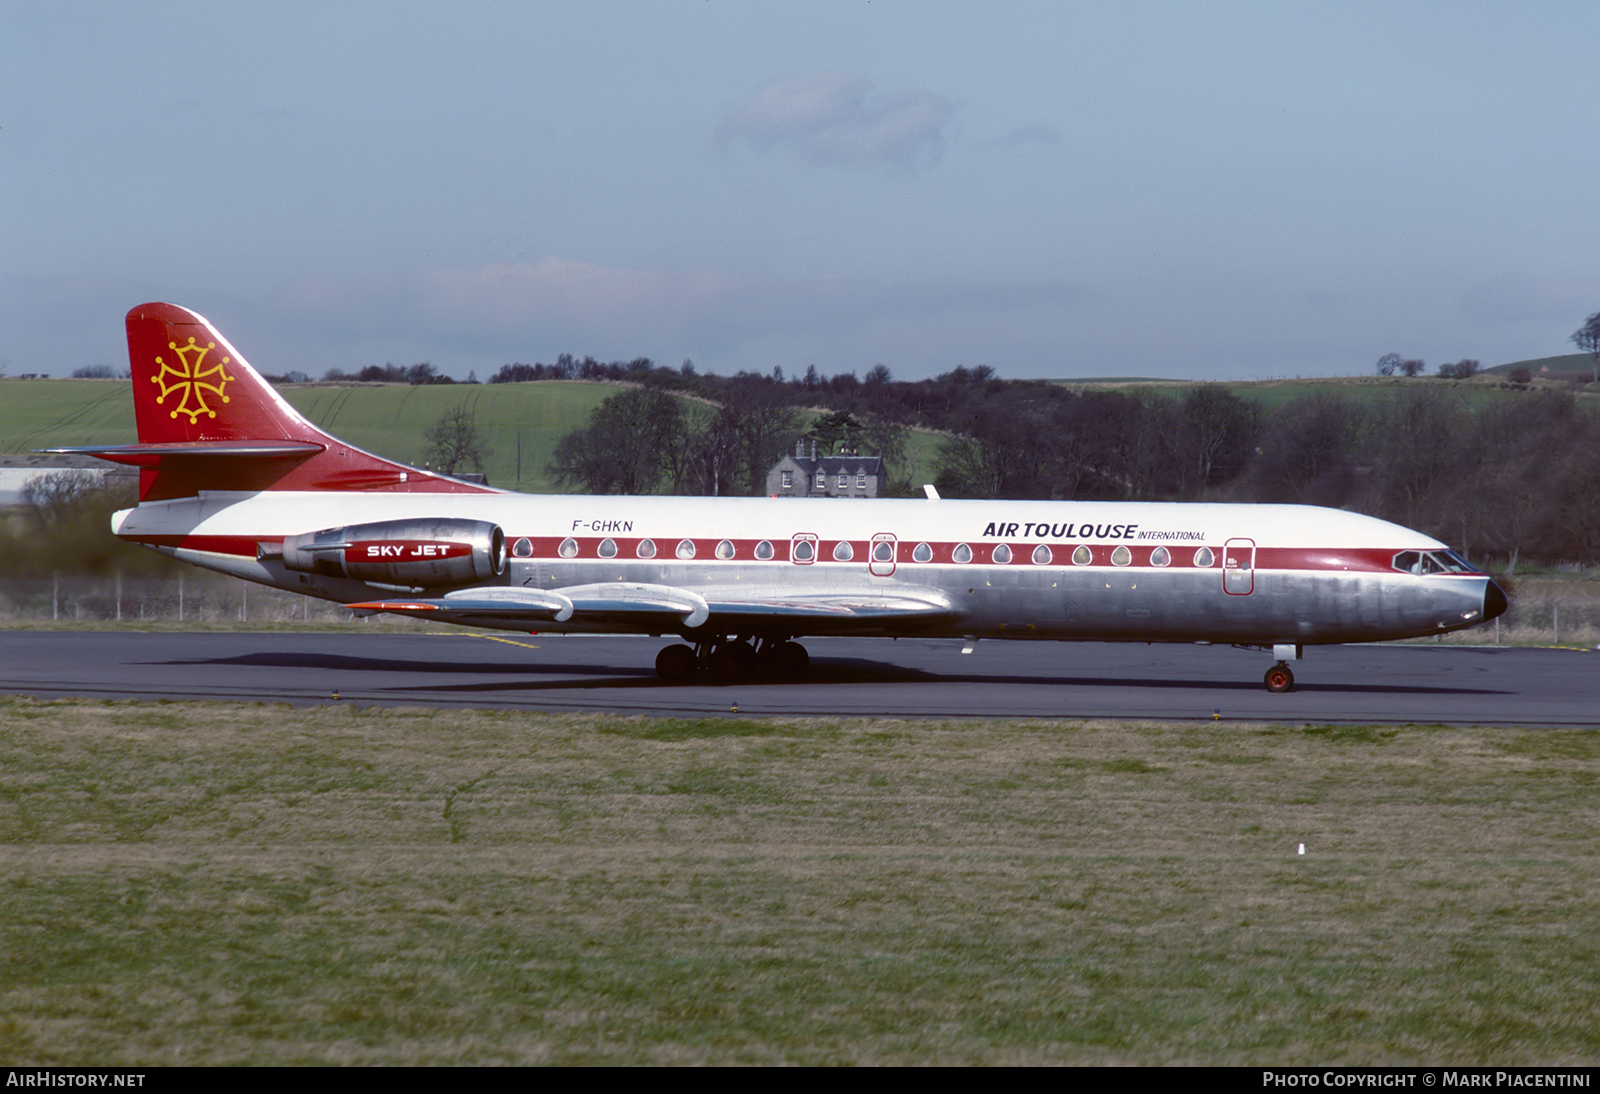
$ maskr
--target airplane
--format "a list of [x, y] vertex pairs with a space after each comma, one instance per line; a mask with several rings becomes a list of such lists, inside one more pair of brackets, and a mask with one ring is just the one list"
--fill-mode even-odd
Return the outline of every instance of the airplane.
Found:
[[934, 637], [964, 640], [968, 652], [979, 639], [1215, 643], [1271, 651], [1266, 689], [1288, 693], [1305, 646], [1434, 636], [1482, 624], [1506, 611], [1507, 599], [1497, 583], [1444, 544], [1415, 531], [1362, 514], [1300, 505], [942, 499], [930, 485], [925, 498], [874, 500], [536, 495], [505, 491], [398, 463], [346, 444], [308, 422], [277, 393], [205, 317], [177, 305], [150, 302], [131, 309], [126, 318], [138, 443], [57, 449], [139, 467], [140, 501], [113, 516], [113, 534], [177, 559], [239, 578], [344, 604], [358, 613], [392, 613], [465, 626], [524, 632], [671, 635], [654, 665], [665, 682], [800, 677], [811, 660], [799, 638], [829, 636]]

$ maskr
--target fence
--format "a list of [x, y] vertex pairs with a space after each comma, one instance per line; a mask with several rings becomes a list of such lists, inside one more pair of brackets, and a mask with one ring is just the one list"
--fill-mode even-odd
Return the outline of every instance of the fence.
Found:
[[198, 573], [166, 578], [86, 577], [66, 574], [44, 579], [0, 579], [0, 620], [15, 622], [234, 622], [271, 624], [350, 622], [356, 614], [337, 604], [224, 577]]

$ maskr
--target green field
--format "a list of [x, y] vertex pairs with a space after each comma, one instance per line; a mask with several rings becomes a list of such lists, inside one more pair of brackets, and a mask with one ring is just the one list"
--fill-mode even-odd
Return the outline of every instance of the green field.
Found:
[[314, 424], [353, 444], [409, 464], [420, 464], [426, 447], [425, 430], [448, 411], [464, 405], [471, 413], [491, 453], [485, 469], [493, 485], [532, 492], [552, 492], [559, 488], [544, 472], [559, 439], [570, 430], [587, 424], [590, 412], [621, 389], [614, 385], [576, 381], [545, 381], [502, 385], [445, 385], [415, 386], [391, 384], [348, 386], [305, 386], [285, 388], [285, 397]]
[[[527, 383], [484, 385], [319, 384], [282, 386], [282, 395], [313, 423], [351, 444], [409, 464], [420, 464], [426, 446], [425, 431], [447, 411], [463, 405], [471, 411], [491, 453], [485, 469], [492, 485], [535, 493], [560, 491], [545, 469], [561, 436], [588, 423], [590, 412], [622, 388], [613, 384], [578, 381], [544, 381]], [[21, 453], [44, 447], [133, 443], [136, 439], [129, 381], [9, 380], [0, 383], [0, 452]], [[908, 442], [916, 482], [931, 481], [941, 436], [914, 430]], [[700, 416], [712, 410], [703, 401], [684, 399], [685, 409]]]
[[[1361, 402], [1373, 402], [1390, 398], [1400, 389], [1407, 386], [1439, 390], [1458, 398], [1475, 408], [1496, 400], [1516, 397], [1520, 392], [1499, 388], [1505, 377], [1482, 375], [1470, 381], [1454, 381], [1433, 377], [1333, 377], [1236, 382], [1220, 381], [1220, 385], [1233, 394], [1256, 404], [1269, 411], [1296, 399], [1318, 394], [1334, 394]], [[1126, 381], [1105, 380], [1091, 381], [1063, 380], [1054, 382], [1071, 387], [1119, 391], [1129, 394], [1150, 394], [1170, 398], [1180, 398], [1196, 385], [1192, 382], [1170, 380]], [[1600, 406], [1600, 391], [1591, 386], [1576, 392], [1584, 405]], [[1533, 389], [1572, 391], [1570, 385], [1554, 381], [1535, 381]]]
[[1595, 1063], [1600, 1057], [1597, 821], [1600, 734], [1548, 729], [825, 719], [683, 720], [220, 704], [51, 703], [0, 699], [0, 1055], [9, 1065], [460, 1064]]
[[[549, 381], [506, 385], [289, 385], [280, 389], [287, 400], [316, 425], [357, 446], [406, 463], [420, 463], [426, 445], [425, 432], [444, 412], [464, 404], [473, 411], [491, 454], [486, 468], [491, 484], [537, 492], [555, 489], [544, 470], [561, 435], [587, 422], [590, 412], [619, 388], [601, 383]], [[136, 439], [129, 381], [16, 380], [0, 384], [0, 452], [23, 452], [42, 447], [132, 442]]]

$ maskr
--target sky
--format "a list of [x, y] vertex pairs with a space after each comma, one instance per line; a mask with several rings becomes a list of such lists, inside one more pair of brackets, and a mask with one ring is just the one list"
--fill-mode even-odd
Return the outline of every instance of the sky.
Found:
[[1370, 373], [1381, 354], [1493, 364], [1576, 351], [1566, 339], [1600, 303], [1600, 3], [1144, 3], [732, 2], [52, 3], [0, 0], [0, 366], [12, 375], [127, 362], [121, 317], [142, 301], [167, 300], [201, 312], [262, 372], [427, 362], [459, 378], [568, 353], [732, 371], [862, 373], [881, 362], [903, 381], [986, 363], [1008, 378], [1139, 376], [1227, 379]]

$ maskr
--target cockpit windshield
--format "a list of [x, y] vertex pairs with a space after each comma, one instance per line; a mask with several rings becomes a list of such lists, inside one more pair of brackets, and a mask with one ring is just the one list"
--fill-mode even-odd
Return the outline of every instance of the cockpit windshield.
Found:
[[1481, 572], [1462, 556], [1452, 549], [1430, 552], [1406, 551], [1395, 554], [1392, 565], [1396, 570], [1419, 575], [1444, 574], [1475, 574]]

